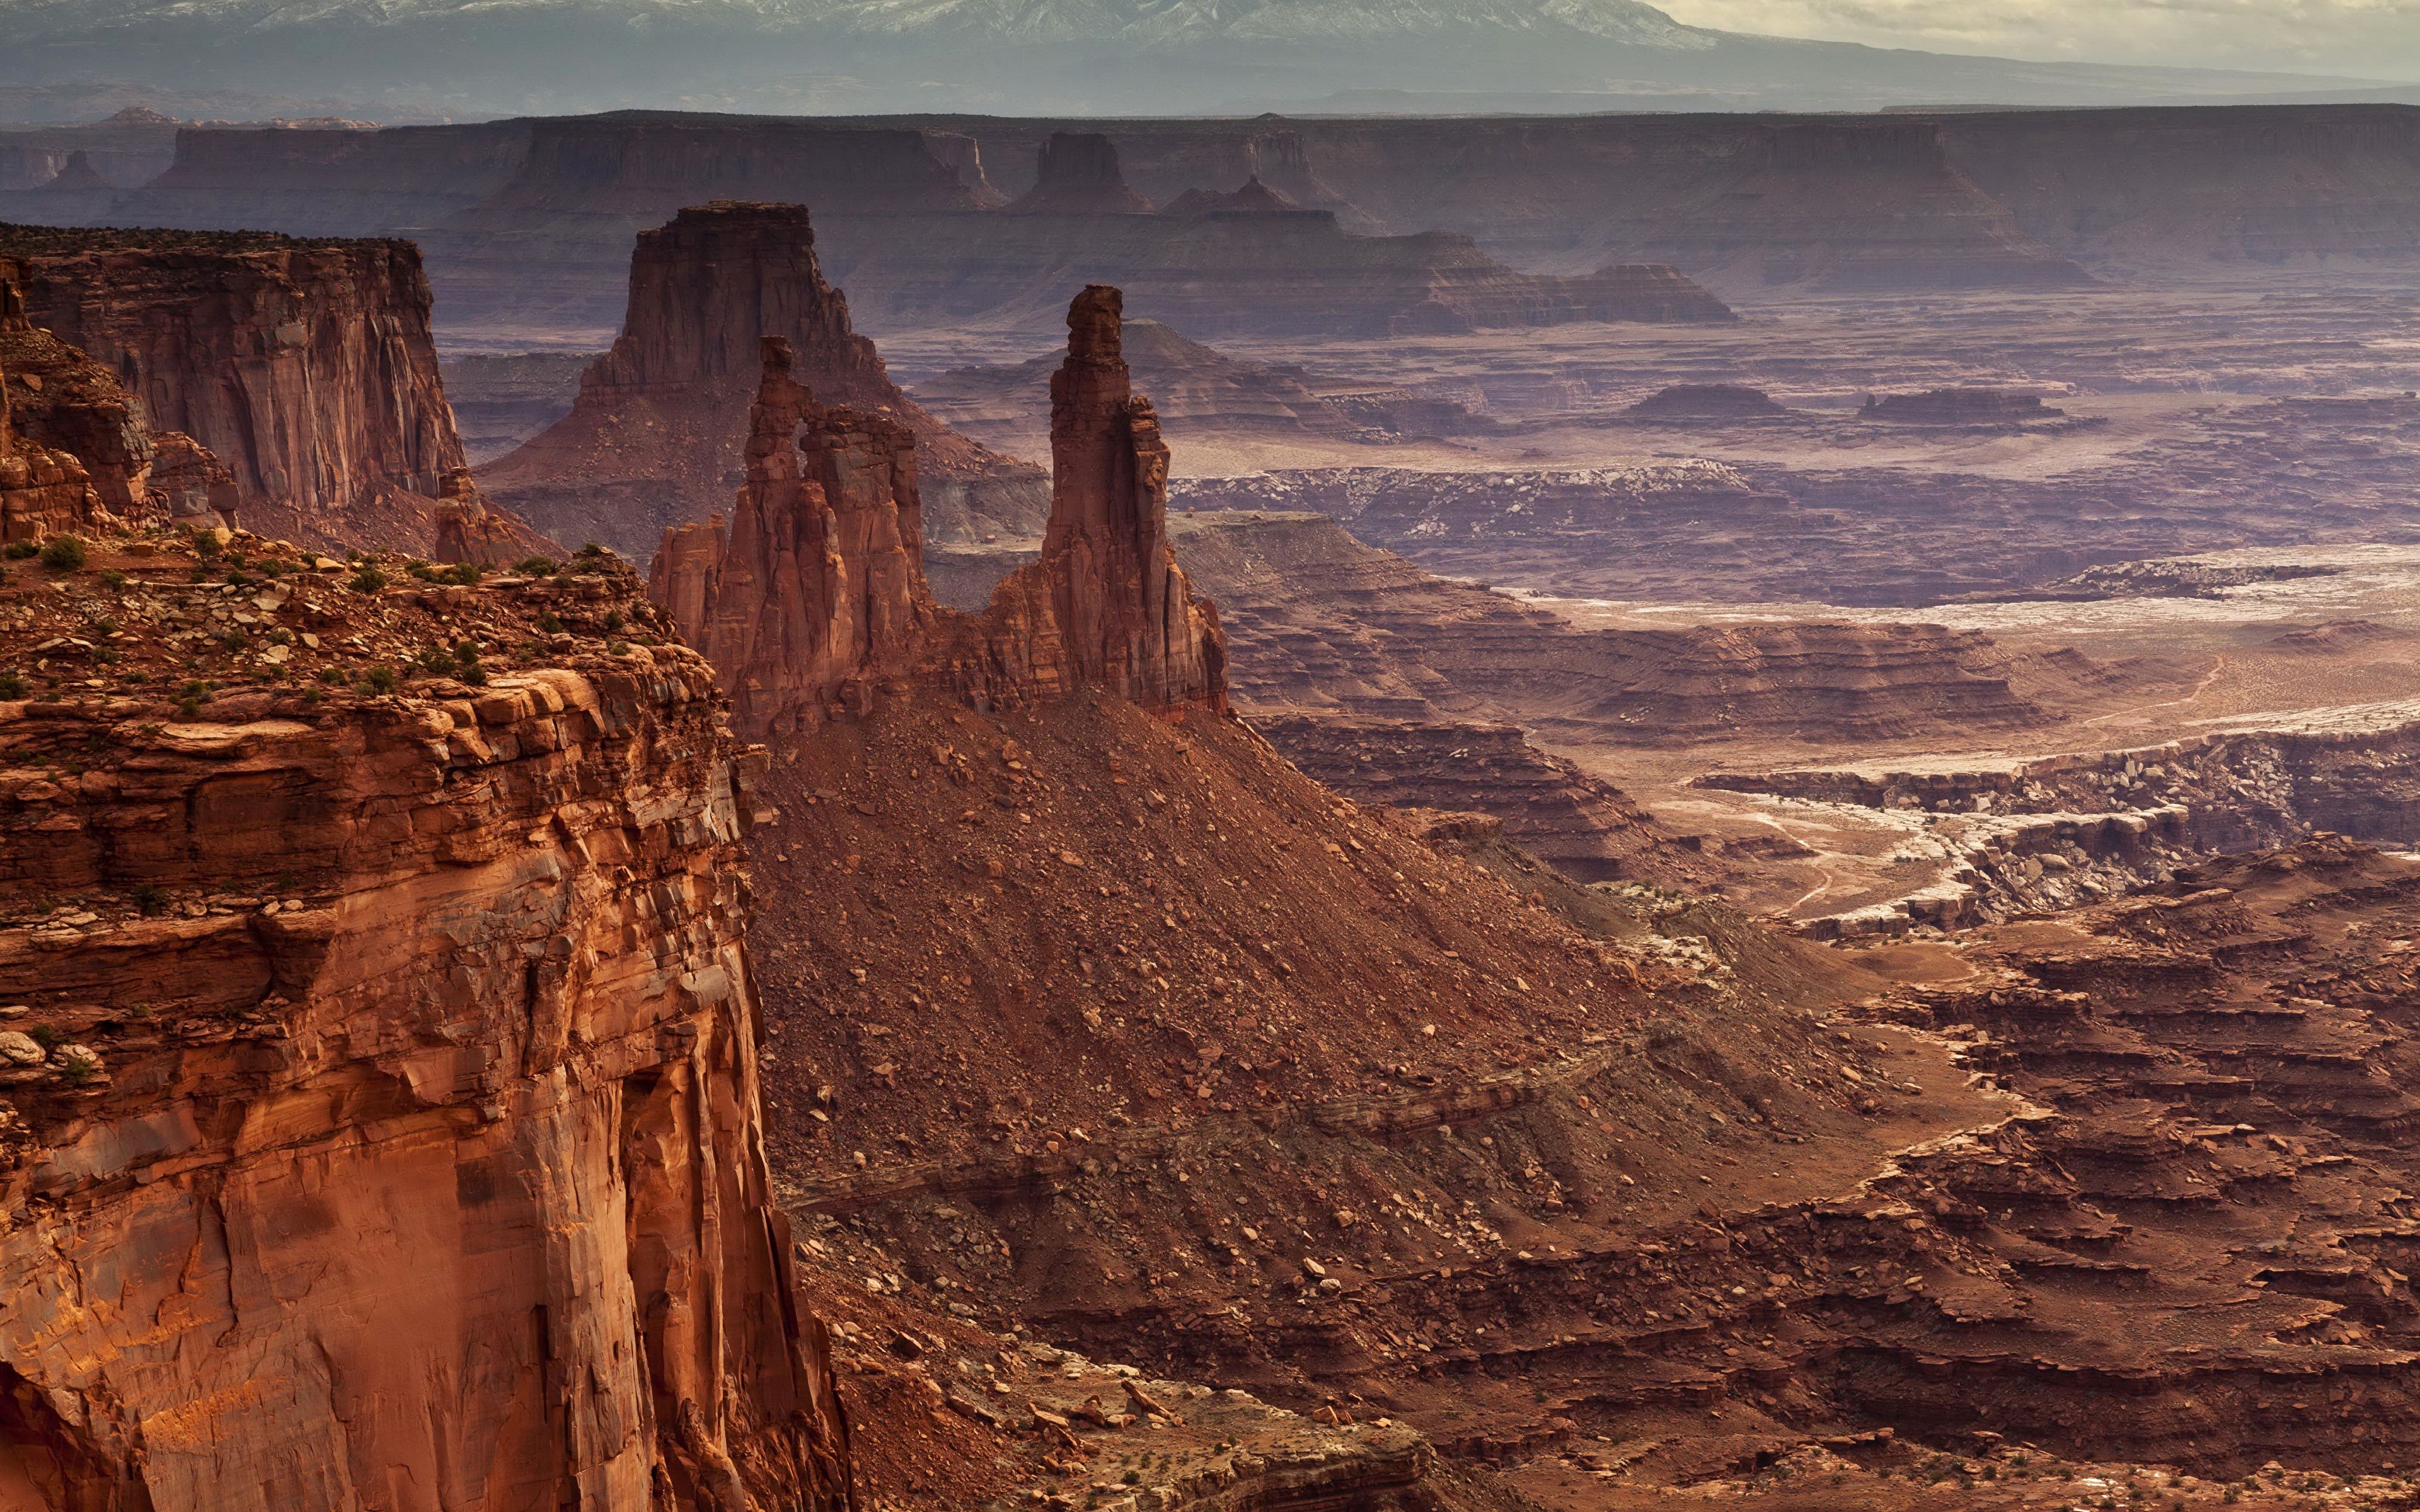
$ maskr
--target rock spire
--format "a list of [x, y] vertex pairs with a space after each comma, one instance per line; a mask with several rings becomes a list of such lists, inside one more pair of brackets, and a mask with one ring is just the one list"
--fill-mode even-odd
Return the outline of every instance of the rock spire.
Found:
[[651, 594], [674, 617], [689, 641], [712, 661], [732, 694], [736, 722], [752, 734], [810, 727], [834, 715], [864, 712], [881, 682], [908, 673], [925, 653], [936, 613], [923, 578], [915, 434], [886, 417], [823, 406], [792, 376], [796, 351], [786, 339], [768, 336], [761, 340], [761, 374], [746, 446], [747, 476], [726, 531], [721, 517], [668, 529], [651, 573]]

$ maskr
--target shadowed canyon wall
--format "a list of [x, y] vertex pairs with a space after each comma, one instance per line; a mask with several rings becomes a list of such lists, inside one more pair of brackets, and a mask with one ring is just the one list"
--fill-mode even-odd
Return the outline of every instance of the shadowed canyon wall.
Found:
[[296, 242], [281, 237], [132, 232], [74, 233], [21, 227], [0, 230], [0, 251], [20, 257], [26, 270], [26, 305], [33, 321], [112, 368], [144, 405], [152, 424], [190, 434], [227, 463], [248, 528], [324, 545], [390, 545], [425, 550], [433, 532], [431, 503], [446, 473], [464, 465], [462, 448], [442, 390], [429, 327], [430, 289], [416, 249], [403, 241]]

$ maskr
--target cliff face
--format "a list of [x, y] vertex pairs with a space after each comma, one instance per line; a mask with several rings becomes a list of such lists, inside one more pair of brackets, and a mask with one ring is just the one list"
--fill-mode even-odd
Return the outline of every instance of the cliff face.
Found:
[[142, 402], [125, 391], [107, 368], [32, 323], [24, 309], [23, 264], [0, 259], [0, 541], [29, 541], [69, 532], [104, 517], [127, 520], [163, 517], [216, 524], [235, 504], [232, 475], [208, 449], [179, 432], [150, 432]]
[[[756, 988], [744, 945], [748, 758], [728, 733], [704, 661], [675, 646], [610, 651], [598, 625], [609, 609], [651, 622], [626, 573], [492, 589], [349, 590], [294, 556], [221, 646], [224, 602], [180, 545], [103, 538], [61, 592], [11, 587], [5, 656], [106, 613], [146, 628], [95, 690], [76, 673], [62, 702], [0, 703], [0, 1500], [62, 1509], [450, 1507], [730, 1511], [847, 1505], [846, 1449], [820, 1327], [795, 1308], [785, 1226], [771, 1200], [758, 1119]], [[526, 644], [541, 609], [569, 624], [551, 653], [497, 671], [299, 695], [263, 673], [350, 671], [431, 643]], [[151, 691], [192, 667], [222, 689], [179, 708]]]
[[0, 234], [0, 252], [14, 252], [27, 266], [27, 309], [35, 321], [118, 372], [157, 425], [193, 435], [231, 468], [246, 525], [264, 533], [324, 545], [386, 546], [426, 551], [433, 532], [433, 500], [446, 472], [464, 465], [461, 446], [442, 393], [429, 331], [430, 290], [415, 248], [402, 241], [302, 243], [276, 237], [107, 232], [39, 232], [19, 227]]
[[760, 337], [783, 337], [797, 353], [797, 376], [819, 401], [888, 413], [916, 434], [922, 471], [937, 499], [936, 537], [1029, 532], [1041, 523], [1044, 492], [1039, 471], [970, 443], [922, 411], [892, 383], [871, 341], [853, 332], [846, 301], [823, 276], [803, 206], [722, 202], [684, 210], [670, 224], [642, 234], [631, 257], [629, 310], [613, 350], [585, 374], [571, 414], [480, 472], [489, 493], [564, 540], [595, 540], [641, 557], [666, 529], [727, 510], [745, 473], [749, 406], [758, 382]]
[[1205, 336], [1239, 333], [1372, 335], [1453, 332], [1598, 320], [1680, 322], [1730, 319], [1729, 307], [1670, 267], [1606, 265], [1577, 278], [1521, 273], [1486, 255], [1466, 235], [1427, 231], [1406, 236], [1350, 236], [1332, 208], [1299, 208], [1272, 193], [1179, 195], [1169, 215], [1144, 215], [1151, 204], [1125, 183], [1115, 143], [1104, 135], [1058, 133], [1040, 147], [1045, 173], [1006, 216], [954, 214], [840, 221], [828, 227], [835, 265], [863, 307], [903, 323], [928, 324], [980, 316], [995, 320], [1043, 316], [1035, 291], [1085, 278], [1115, 282], [1141, 313]]
[[743, 729], [790, 730], [821, 722], [831, 704], [863, 713], [879, 680], [906, 672], [923, 654], [935, 614], [923, 575], [914, 435], [888, 418], [821, 407], [792, 376], [793, 352], [786, 340], [764, 338], [761, 382], [749, 417], [748, 478], [726, 532], [721, 517], [668, 530], [650, 574], [652, 596], [671, 612], [687, 640], [724, 672]]

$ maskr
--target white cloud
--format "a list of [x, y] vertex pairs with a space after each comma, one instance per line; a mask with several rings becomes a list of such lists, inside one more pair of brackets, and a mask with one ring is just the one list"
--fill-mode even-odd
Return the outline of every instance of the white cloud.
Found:
[[1726, 29], [1931, 50], [2062, 61], [2250, 69], [2401, 80], [2420, 80], [2420, 0], [1667, 0], [1661, 7], [1684, 23]]

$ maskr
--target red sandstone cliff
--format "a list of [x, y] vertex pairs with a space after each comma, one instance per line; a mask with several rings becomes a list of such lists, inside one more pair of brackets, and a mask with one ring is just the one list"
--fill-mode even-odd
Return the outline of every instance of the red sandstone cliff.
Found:
[[46, 230], [17, 226], [0, 234], [0, 251], [24, 259], [28, 307], [34, 321], [118, 372], [157, 425], [191, 434], [232, 469], [244, 524], [261, 533], [331, 546], [375, 546], [426, 551], [433, 535], [433, 501], [444, 475], [465, 460], [440, 382], [429, 329], [430, 291], [416, 248], [403, 241], [307, 242], [262, 234]]
[[[745, 946], [749, 756], [731, 739], [705, 662], [678, 646], [610, 646], [607, 613], [644, 627], [654, 615], [618, 569], [497, 590], [413, 586], [390, 558], [382, 592], [312, 575], [307, 556], [257, 545], [286, 568], [244, 613], [255, 633], [218, 635], [225, 600], [180, 545], [101, 537], [87, 570], [0, 588], [0, 655], [61, 697], [0, 706], [0, 1504], [89, 1512], [447, 1506], [488, 1512], [832, 1512], [850, 1504], [846, 1443], [820, 1325], [799, 1314], [759, 1126], [757, 989]], [[543, 613], [565, 621], [550, 653], [503, 671], [420, 677], [389, 693], [360, 675], [433, 643], [528, 644]], [[116, 664], [38, 674], [27, 651], [106, 613], [147, 626]], [[180, 708], [161, 693], [192, 670], [222, 690]], [[308, 695], [267, 679], [302, 672]]]
[[892, 384], [871, 341], [852, 332], [846, 301], [823, 276], [803, 206], [720, 202], [684, 210], [669, 224], [641, 235], [631, 257], [628, 311], [613, 348], [585, 374], [572, 413], [479, 473], [488, 493], [565, 541], [597, 541], [643, 557], [665, 529], [727, 510], [745, 471], [749, 405], [758, 383], [760, 336], [782, 336], [797, 352], [797, 376], [820, 401], [889, 415], [917, 438], [920, 471], [936, 498], [936, 538], [1028, 533], [1040, 523], [1044, 492], [1039, 470], [976, 446], [923, 412]]
[[757, 731], [813, 727], [835, 706], [862, 713], [878, 681], [908, 671], [922, 655], [936, 614], [923, 576], [914, 434], [885, 416], [823, 408], [792, 376], [794, 352], [786, 340], [767, 336], [747, 447], [748, 478], [726, 532], [721, 517], [667, 530], [650, 576], [653, 597], [671, 611], [689, 640], [722, 671], [742, 727]]

